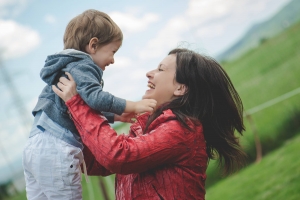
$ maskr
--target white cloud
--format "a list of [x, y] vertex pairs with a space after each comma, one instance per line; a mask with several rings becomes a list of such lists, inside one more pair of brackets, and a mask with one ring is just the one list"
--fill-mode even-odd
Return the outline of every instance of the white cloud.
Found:
[[158, 21], [159, 18], [157, 14], [151, 13], [147, 13], [142, 16], [135, 16], [134, 14], [130, 13], [124, 13], [116, 11], [115, 12], [109, 13], [110, 17], [120, 26], [121, 30], [130, 33], [134, 33], [139, 32], [144, 30], [152, 23]]
[[115, 63], [110, 67], [113, 67], [113, 69], [117, 69], [118, 70], [122, 68], [122, 69], [127, 67], [130, 66], [131, 62], [132, 64], [132, 60], [128, 57], [122, 56], [115, 56]]
[[19, 24], [14, 21], [10, 20], [1, 20], [0, 18], [0, 24], [1, 30], [0, 34], [1, 42], [0, 47], [3, 59], [9, 59], [14, 58], [25, 55], [26, 54], [35, 48], [40, 44], [40, 37], [38, 32], [28, 27]]
[[227, 0], [225, 4], [222, 0], [205, 0], [199, 1], [195, 0], [191, 0], [190, 2], [189, 0], [189, 5], [187, 11], [186, 10], [185, 14], [191, 18], [189, 19], [194, 19], [198, 21], [198, 23], [202, 23], [208, 21], [213, 18], [217, 18], [223, 16], [230, 11], [232, 11], [231, 9], [233, 4], [238, 2], [234, 0]]
[[56, 23], [56, 19], [53, 15], [47, 14], [45, 17], [45, 21], [50, 24], [55, 24]]
[[0, 23], [1, 30], [0, 35], [1, 40], [0, 49], [1, 57], [4, 59], [9, 59], [17, 57], [24, 55], [29, 52], [37, 46], [40, 42], [40, 38], [39, 34], [35, 31], [29, 28], [30, 27], [23, 26], [14, 21], [10, 20], [5, 20], [1, 19], [2, 18], [6, 17], [12, 18], [18, 15], [25, 9], [27, 5], [30, 0], [0, 0]]
[[221, 24], [212, 24], [214, 25], [207, 26], [203, 28], [198, 28], [197, 32], [196, 30], [196, 35], [199, 37], [214, 38], [220, 36], [222, 36], [223, 35], [226, 28], [225, 25]]
[[[190, 0], [188, 10], [187, 8], [186, 14], [192, 21], [193, 17], [198, 24], [207, 23], [219, 23], [223, 21], [223, 19], [229, 16], [234, 16], [238, 18], [241, 18], [245, 16], [249, 16], [256, 17], [252, 14], [259, 14], [267, 8], [273, 3], [273, 0], [266, 0], [262, 1], [244, 0], [239, 1], [233, 0], [227, 0], [226, 3], [222, 0], [205, 0], [201, 1], [195, 0]], [[288, 1], [284, 0], [282, 1]]]
[[165, 27], [160, 31], [159, 31], [158, 35], [147, 43], [146, 48], [145, 48], [139, 53], [139, 57], [142, 59], [148, 59], [160, 57], [163, 55], [165, 55], [170, 48], [174, 48], [181, 39], [181, 35], [185, 32], [189, 31], [189, 27], [190, 28], [185, 16], [178, 16], [168, 21]]
[[0, 0], [0, 17], [7, 16], [11, 17], [19, 14], [26, 8], [28, 1], [29, 0]]
[[151, 39], [144, 48], [140, 51], [139, 56], [142, 59], [153, 59], [165, 54], [169, 50], [177, 46], [180, 41], [195, 42], [203, 41], [201, 48], [207, 51], [207, 47], [211, 48], [208, 52], [219, 52], [240, 38], [250, 26], [262, 19], [262, 12], [265, 17], [272, 15], [283, 3], [290, 1], [288, 0], [282, 0], [275, 5], [272, 0], [257, 1], [247, 0], [238, 1], [234, 0], [228, 0], [225, 2], [222, 0], [190, 0], [186, 11], [182, 14], [176, 16], [168, 21], [162, 30], [159, 31], [155, 38]]
[[139, 66], [139, 64], [132, 61], [128, 62], [128, 65], [125, 66], [121, 68], [116, 66], [119, 62], [119, 60], [116, 62], [118, 63], [113, 65], [105, 70], [103, 78], [104, 80], [104, 91], [107, 91], [116, 96], [122, 98], [130, 100], [140, 99], [145, 90], [147, 86], [147, 82], [146, 73], [148, 71], [145, 67]]

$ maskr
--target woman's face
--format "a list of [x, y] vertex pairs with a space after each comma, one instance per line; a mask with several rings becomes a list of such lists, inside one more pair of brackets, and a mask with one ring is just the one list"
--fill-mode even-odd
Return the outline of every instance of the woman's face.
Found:
[[148, 72], [146, 75], [148, 79], [148, 85], [149, 89], [144, 93], [143, 99], [155, 99], [157, 102], [157, 107], [167, 102], [169, 102], [176, 97], [176, 90], [177, 90], [179, 85], [181, 85], [176, 82], [175, 78], [176, 66], [176, 55], [171, 54], [164, 58], [160, 63], [158, 67], [158, 68]]

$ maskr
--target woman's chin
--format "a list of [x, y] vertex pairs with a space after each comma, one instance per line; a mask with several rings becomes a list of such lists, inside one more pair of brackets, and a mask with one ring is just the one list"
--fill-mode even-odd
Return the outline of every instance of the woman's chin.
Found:
[[149, 95], [149, 90], [146, 90], [144, 96], [143, 94], [142, 99], [151, 99], [151, 95]]
[[142, 99], [149, 99], [147, 96], [149, 95], [145, 94], [142, 96]]

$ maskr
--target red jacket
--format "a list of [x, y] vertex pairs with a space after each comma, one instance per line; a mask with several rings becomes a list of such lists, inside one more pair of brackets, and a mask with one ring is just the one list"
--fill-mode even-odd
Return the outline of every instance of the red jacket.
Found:
[[87, 165], [87, 170], [89, 175], [100, 175], [105, 176], [116, 172], [116, 199], [124, 200], [139, 199], [145, 200], [150, 199], [205, 199], [205, 187], [206, 171], [208, 158], [206, 152], [206, 146], [201, 123], [197, 125], [189, 122], [189, 126], [195, 131], [190, 131], [183, 127], [171, 110], [167, 110], [151, 123], [147, 132], [143, 135], [143, 130], [149, 114], [144, 114], [138, 117], [136, 122], [130, 127], [130, 131], [128, 135], [123, 134], [119, 135], [111, 128], [106, 119], [90, 108], [86, 105], [78, 94], [66, 103], [81, 137], [83, 142], [86, 146], [84, 150], [85, 161]]

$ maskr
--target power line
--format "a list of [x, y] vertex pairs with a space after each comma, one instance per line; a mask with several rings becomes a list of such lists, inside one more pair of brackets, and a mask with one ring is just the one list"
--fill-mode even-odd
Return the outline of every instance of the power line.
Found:
[[280, 96], [270, 100], [264, 103], [250, 109], [246, 111], [245, 110], [244, 116], [249, 115], [251, 115], [264, 109], [280, 102], [287, 99], [292, 97], [300, 93], [300, 87], [291, 91]]
[[274, 105], [282, 101], [292, 97], [300, 93], [300, 87], [289, 92], [270, 100], [264, 103], [250, 109], [244, 112], [244, 117], [249, 121], [250, 127], [252, 130], [254, 137], [256, 149], [256, 162], [260, 162], [262, 158], [262, 148], [258, 132], [254, 122], [251, 116], [251, 115], [264, 109]]

